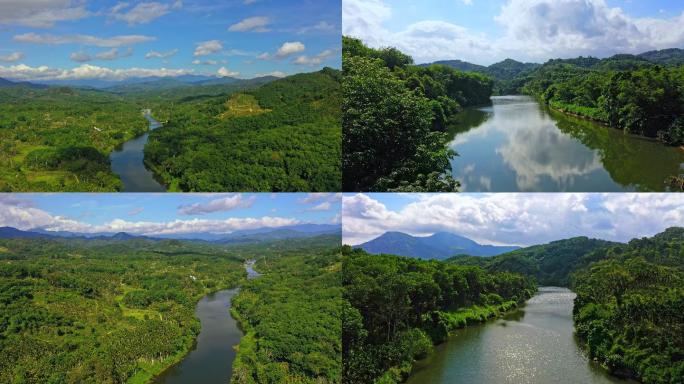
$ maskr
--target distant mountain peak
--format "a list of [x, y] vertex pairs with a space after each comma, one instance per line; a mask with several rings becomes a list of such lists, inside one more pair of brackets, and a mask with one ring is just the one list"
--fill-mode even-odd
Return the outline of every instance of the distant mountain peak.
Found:
[[482, 245], [466, 237], [450, 232], [438, 232], [426, 237], [413, 236], [402, 232], [390, 231], [370, 241], [357, 246], [373, 254], [389, 254], [426, 259], [436, 259], [443, 260], [459, 254], [465, 254], [473, 256], [492, 256], [519, 249], [517, 246], [504, 246]]

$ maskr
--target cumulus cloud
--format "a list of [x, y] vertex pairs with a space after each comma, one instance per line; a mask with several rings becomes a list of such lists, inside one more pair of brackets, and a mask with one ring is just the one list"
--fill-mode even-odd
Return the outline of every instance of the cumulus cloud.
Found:
[[326, 21], [321, 21], [316, 24], [299, 29], [298, 34], [305, 34], [313, 32], [317, 33], [336, 32], [337, 29], [336, 26]]
[[167, 14], [174, 9], [180, 9], [182, 6], [182, 1], [176, 1], [173, 3], [146, 2], [136, 4], [135, 6], [129, 9], [129, 3], [120, 2], [110, 9], [110, 15], [113, 19], [125, 22], [129, 25], [144, 24], [148, 23]]
[[283, 58], [291, 55], [297, 53], [302, 52], [306, 49], [304, 44], [300, 42], [285, 42], [276, 52], [275, 56], [279, 58]]
[[361, 38], [372, 47], [394, 46], [414, 56], [417, 62], [426, 62], [441, 59], [461, 59], [483, 64], [488, 64], [511, 56], [519, 60], [545, 61], [551, 58], [590, 55], [605, 57], [618, 53], [639, 53], [649, 50], [684, 46], [684, 12], [674, 17], [666, 18], [641, 18], [630, 16], [618, 7], [609, 7], [604, 0], [508, 0], [495, 17], [503, 32], [498, 36], [488, 36], [449, 22], [433, 20], [424, 20], [413, 23], [396, 32], [390, 32], [384, 25], [392, 16], [391, 7], [384, 0], [346, 0], [343, 5], [343, 34]]
[[128, 47], [125, 52], [120, 52], [118, 48], [113, 48], [109, 50], [101, 52], [96, 54], [95, 58], [102, 60], [115, 60], [120, 58], [129, 57], [132, 55], [133, 51], [131, 47]]
[[247, 18], [239, 22], [232, 25], [228, 28], [229, 31], [238, 32], [249, 32], [247, 31], [256, 32], [266, 32], [270, 31], [267, 27], [270, 23], [270, 19], [267, 17], [258, 16], [260, 17], [253, 17]]
[[232, 71], [225, 67], [222, 67], [218, 69], [217, 74], [221, 77], [234, 77], [239, 75], [240, 73], [236, 71]]
[[20, 60], [24, 58], [25, 56], [23, 52], [12, 52], [12, 53], [4, 55], [0, 55], [0, 61], [5, 62], [15, 62]]
[[157, 51], [150, 51], [145, 55], [145, 59], [159, 58], [163, 59], [168, 58], [175, 55], [180, 50], [176, 49], [174, 49], [167, 51], [163, 52]]
[[183, 215], [201, 215], [218, 212], [223, 212], [243, 208], [249, 208], [254, 204], [256, 197], [252, 196], [245, 198], [240, 194], [236, 194], [216, 199], [215, 199], [205, 203], [196, 203], [189, 205], [183, 205], [179, 207], [179, 213]]
[[294, 61], [295, 64], [302, 65], [314, 66], [319, 65], [323, 62], [329, 58], [333, 57], [336, 53], [332, 50], [326, 50], [314, 56], [308, 56], [304, 55], [297, 57]]
[[70, 69], [63, 69], [53, 68], [46, 66], [32, 67], [22, 64], [5, 67], [0, 65], [0, 77], [18, 80], [64, 80], [87, 79], [118, 80], [122, 80], [133, 77], [172, 77], [184, 75], [192, 73], [192, 70], [180, 69], [168, 69], [164, 68], [156, 69], [137, 68], [119, 69], [113, 69], [86, 64]]
[[207, 60], [203, 61], [199, 60], [194, 60], [193, 59], [192, 64], [197, 65], [217, 65], [219, 62], [215, 60]]
[[223, 48], [222, 43], [218, 40], [211, 40], [207, 41], [198, 43], [193, 56], [199, 57], [197, 56], [204, 56], [221, 51]]
[[281, 71], [276, 71], [278, 70], [266, 73], [259, 73], [254, 76], [257, 77], [264, 77], [271, 76], [281, 78], [287, 76], [287, 74]]
[[60, 36], [49, 34], [27, 33], [13, 36], [14, 41], [26, 43], [56, 45], [63, 44], [77, 44], [110, 48], [114, 47], [127, 46], [154, 41], [155, 37], [140, 35], [123, 35], [104, 38], [88, 35], [68, 35]]
[[372, 195], [358, 194], [344, 196], [342, 210], [344, 243], [356, 245], [381, 235], [388, 231], [399, 231], [419, 236], [426, 236], [442, 230], [463, 235], [482, 243], [497, 244], [532, 245], [575, 236], [585, 236], [625, 242], [635, 237], [651, 236], [671, 226], [684, 226], [684, 196], [675, 194], [578, 194], [560, 193], [538, 194], [404, 194], [408, 201], [402, 208], [395, 210], [390, 209]]
[[91, 55], [86, 52], [82, 51], [78, 51], [80, 52], [75, 52], [70, 54], [70, 56], [69, 56], [72, 61], [79, 62], [81, 63], [91, 61], [92, 59]]
[[90, 14], [83, 5], [83, 1], [61, 0], [4, 0], [0, 2], [0, 25], [15, 25], [42, 28], [52, 27], [56, 23], [61, 21], [76, 20], [88, 17]]
[[[22, 230], [41, 229], [49, 231], [66, 231], [86, 233], [104, 233], [125, 232], [133, 234], [151, 236], [160, 235], [183, 234], [203, 232], [222, 234], [240, 230], [268, 227], [278, 227], [299, 224], [299, 220], [293, 218], [265, 216], [260, 217], [231, 218], [220, 220], [193, 219], [185, 220], [175, 220], [164, 222], [140, 221], [131, 221], [120, 219], [116, 219], [100, 225], [95, 225], [51, 214], [38, 208], [29, 201], [10, 195], [0, 195], [0, 226], [11, 226]], [[135, 209], [129, 213], [135, 213]]]

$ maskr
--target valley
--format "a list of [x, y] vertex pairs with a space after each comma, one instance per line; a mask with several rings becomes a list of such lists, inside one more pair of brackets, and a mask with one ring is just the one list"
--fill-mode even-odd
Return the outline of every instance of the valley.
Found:
[[[361, 249], [346, 248], [344, 276], [345, 297], [353, 308], [347, 316], [343, 336], [346, 344], [344, 369], [352, 384], [377, 380], [389, 383], [450, 382], [454, 380], [550, 382], [559, 377], [581, 377], [581, 382], [600, 383], [637, 381], [647, 383], [678, 383], [684, 368], [679, 357], [684, 350], [681, 328], [684, 323], [683, 312], [684, 228], [672, 227], [654, 236], [621, 243], [578, 237], [518, 249], [491, 256], [466, 256], [457, 248], [473, 240], [451, 234], [454, 256], [438, 262], [430, 249], [409, 258], [389, 254], [407, 252], [410, 235], [389, 233], [359, 246], [380, 254], [372, 256]], [[423, 237], [420, 244], [428, 248], [434, 238]]]
[[[358, 39], [344, 37], [342, 50], [345, 60], [345, 140], [344, 145], [345, 191], [430, 192], [466, 191], [471, 192], [663, 192], [680, 190], [684, 118], [684, 49], [669, 49], [634, 55], [616, 55], [601, 59], [590, 57], [549, 60], [542, 64], [524, 63], [509, 59], [485, 67], [454, 59], [414, 65], [413, 58], [395, 48], [372, 49]], [[396, 98], [389, 106], [389, 94]]]
[[[79, 234], [61, 233], [57, 235], [3, 228], [0, 232], [0, 269], [3, 297], [0, 303], [0, 382], [107, 382], [124, 383], [173, 382], [181, 377], [231, 378], [237, 383], [263, 382], [266, 376], [306, 383], [339, 383], [341, 370], [339, 325], [340, 287], [335, 275], [339, 269], [339, 235], [309, 232], [298, 237], [296, 242], [287, 238], [270, 240], [256, 238], [262, 231], [256, 231], [251, 240], [222, 244], [199, 240], [167, 239], [120, 234], [85, 237]], [[301, 328], [283, 327], [283, 322], [299, 324]], [[308, 309], [304, 314], [299, 310], [304, 304]], [[207, 315], [219, 322], [210, 324]], [[301, 340], [296, 346], [289, 339]], [[207, 348], [216, 350], [207, 355]]]
[[[143, 192], [148, 191], [312, 191], [337, 190], [341, 173], [339, 161], [340, 147], [339, 72], [328, 68], [316, 73], [302, 74], [280, 79], [269, 76], [246, 80], [224, 77], [183, 76], [176, 79], [154, 78], [131, 79], [124, 84], [104, 81], [49, 81], [44, 84], [4, 81], [0, 87], [0, 138], [3, 146], [0, 158], [0, 191], [37, 191]], [[262, 111], [258, 114], [246, 112], [242, 109]], [[152, 112], [147, 116], [140, 111]]]

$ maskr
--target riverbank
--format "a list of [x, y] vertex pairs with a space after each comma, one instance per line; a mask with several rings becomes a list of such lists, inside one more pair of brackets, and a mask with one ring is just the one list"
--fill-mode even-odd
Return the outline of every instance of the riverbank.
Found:
[[[447, 327], [447, 334], [442, 336], [435, 346], [441, 345], [443, 343], [448, 341], [454, 331], [470, 326], [482, 324], [492, 320], [497, 319], [518, 308], [520, 304], [529, 299], [529, 295], [520, 301], [507, 301], [497, 305], [477, 306], [477, 305], [450, 312], [446, 311], [439, 311], [441, 319], [446, 321]], [[390, 368], [383, 377], [390, 380], [389, 382], [404, 382], [410, 378], [413, 371], [417, 364], [424, 360], [429, 359], [430, 354], [423, 359], [402, 366]]]
[[457, 382], [487, 382], [498, 383], [523, 382], [531, 384], [540, 384], [559, 382], [559, 378], [572, 378], [572, 382], [594, 384], [627, 383], [612, 376], [597, 363], [590, 360], [583, 351], [575, 336], [572, 318], [572, 311], [575, 295], [571, 290], [559, 287], [540, 287], [537, 293], [518, 308], [511, 310], [494, 320], [456, 330], [445, 343], [435, 347], [434, 352], [426, 358], [415, 363], [412, 373], [407, 380], [406, 384], [445, 384]]

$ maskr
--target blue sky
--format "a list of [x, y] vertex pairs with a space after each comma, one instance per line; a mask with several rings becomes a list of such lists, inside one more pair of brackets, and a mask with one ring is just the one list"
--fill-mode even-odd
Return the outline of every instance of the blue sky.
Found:
[[208, 74], [248, 78], [268, 74], [283, 75], [316, 70], [325, 66], [340, 67], [340, 50], [341, 6], [339, 0], [280, 1], [276, 0], [155, 0], [97, 1], [75, 0], [7, 0], [0, 3], [0, 76], [17, 79], [92, 78], [122, 79], [128, 77], [150, 75]]
[[542, 62], [551, 58], [590, 55], [604, 57], [619, 53], [639, 53], [653, 49], [684, 48], [684, 2], [677, 0], [426, 0], [418, 2], [409, 0], [343, 0], [343, 33], [358, 37], [374, 47], [395, 46], [412, 55], [418, 63], [447, 59], [459, 59], [487, 65], [509, 57], [520, 60]]
[[42, 228], [48, 230], [61, 230], [79, 232], [125, 232], [141, 234], [177, 234], [197, 232], [226, 233], [236, 230], [289, 225], [305, 223], [335, 224], [340, 222], [341, 198], [340, 194], [268, 193], [245, 194], [93, 194], [72, 193], [68, 194], [0, 194], [0, 226], [9, 226], [24, 229]]
[[357, 245], [377, 237], [388, 231], [398, 231], [418, 236], [427, 236], [436, 232], [445, 231], [465, 236], [484, 244], [528, 246], [578, 236], [583, 236], [625, 242], [633, 238], [651, 236], [671, 226], [684, 226], [684, 194], [641, 194], [637, 193], [603, 194], [536, 193], [528, 194], [499, 193], [495, 194], [381, 194], [344, 194], [342, 212], [343, 240], [346, 244]]

